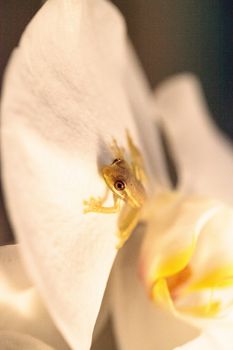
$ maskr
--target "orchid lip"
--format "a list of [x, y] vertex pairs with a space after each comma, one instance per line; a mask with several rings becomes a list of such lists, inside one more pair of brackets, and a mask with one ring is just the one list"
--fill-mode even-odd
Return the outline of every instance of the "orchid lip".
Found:
[[[211, 242], [222, 239], [231, 235], [231, 227], [233, 220], [233, 213], [231, 209], [219, 202], [204, 198], [180, 197], [180, 194], [170, 194], [165, 193], [155, 200], [157, 207], [158, 214], [153, 216], [152, 221], [149, 225], [147, 234], [142, 251], [144, 255], [142, 255], [141, 274], [149, 290], [150, 297], [155, 303], [159, 304], [175, 313], [201, 318], [210, 318], [220, 316], [233, 306], [233, 300], [228, 294], [233, 285], [233, 264], [231, 255], [226, 258], [218, 260], [212, 256], [214, 250], [223, 249], [221, 241], [214, 249]], [[219, 227], [225, 226], [223, 232], [219, 235]]]

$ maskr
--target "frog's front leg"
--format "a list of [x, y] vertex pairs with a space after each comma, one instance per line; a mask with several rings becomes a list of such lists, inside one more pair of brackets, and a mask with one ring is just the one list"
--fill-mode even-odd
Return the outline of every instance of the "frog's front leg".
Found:
[[120, 249], [128, 239], [133, 231], [137, 225], [141, 217], [141, 209], [139, 208], [136, 209], [131, 207], [127, 205], [123, 208], [118, 220], [118, 230], [117, 235], [119, 239], [116, 249]]
[[104, 204], [104, 203], [106, 200], [106, 194], [104, 197], [100, 198], [96, 198], [92, 197], [88, 200], [84, 200], [83, 202], [84, 206], [84, 213], [94, 212], [97, 213], [104, 213], [108, 214], [115, 213], [119, 212], [120, 208], [120, 198], [114, 194], [113, 197], [113, 206], [109, 207], [105, 207]]

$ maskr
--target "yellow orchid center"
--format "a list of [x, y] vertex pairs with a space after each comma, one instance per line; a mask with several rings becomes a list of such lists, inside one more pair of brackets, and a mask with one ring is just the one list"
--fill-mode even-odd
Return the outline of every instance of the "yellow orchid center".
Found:
[[[141, 259], [145, 261], [144, 277], [149, 288], [152, 300], [175, 313], [202, 318], [210, 318], [223, 315], [233, 304], [233, 252], [231, 252], [230, 242], [233, 241], [233, 209], [217, 201], [204, 198], [192, 197], [184, 197], [180, 201], [180, 194], [171, 196], [167, 204], [165, 199], [169, 196], [161, 194], [155, 201], [156, 214], [151, 217], [149, 223], [144, 245], [144, 252]], [[162, 208], [157, 206], [162, 204]]]

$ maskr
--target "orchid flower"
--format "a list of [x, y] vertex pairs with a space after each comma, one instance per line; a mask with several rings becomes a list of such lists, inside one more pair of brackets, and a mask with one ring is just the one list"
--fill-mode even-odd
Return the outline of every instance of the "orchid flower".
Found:
[[[2, 121], [2, 174], [6, 205], [18, 244], [0, 246], [0, 341], [1, 349], [88, 350], [91, 346], [94, 327], [97, 337], [110, 314], [118, 350], [157, 349], [161, 350], [232, 349], [233, 314], [228, 307], [232, 300], [232, 276], [227, 267], [232, 266], [230, 247], [232, 240], [232, 216], [233, 192], [231, 188], [233, 169], [231, 144], [219, 134], [208, 115], [199, 84], [191, 75], [178, 76], [163, 83], [152, 95], [128, 39], [124, 21], [113, 5], [103, 0], [48, 0], [29, 24], [12, 56], [5, 75], [1, 109]], [[83, 200], [91, 195], [100, 196], [105, 192], [105, 184], [98, 171], [98, 166], [112, 161], [109, 146], [113, 136], [125, 147], [125, 131], [126, 127], [142, 152], [151, 184], [150, 191], [154, 194], [146, 207], [147, 228], [139, 227], [119, 253], [115, 248], [117, 215], [83, 214]], [[176, 191], [172, 191], [157, 125], [163, 128], [174, 158], [178, 179]], [[202, 286], [214, 288], [208, 275], [224, 267], [216, 286], [227, 276], [229, 282], [210, 300]], [[217, 311], [228, 312], [215, 319], [217, 312], [204, 316], [196, 313], [203, 300], [212, 311], [217, 301]], [[180, 251], [188, 252], [184, 258], [175, 259]], [[173, 257], [177, 264], [167, 264]], [[159, 194], [157, 188], [166, 189]], [[161, 272], [166, 264], [166, 273]], [[4, 242], [4, 231], [0, 237]]]

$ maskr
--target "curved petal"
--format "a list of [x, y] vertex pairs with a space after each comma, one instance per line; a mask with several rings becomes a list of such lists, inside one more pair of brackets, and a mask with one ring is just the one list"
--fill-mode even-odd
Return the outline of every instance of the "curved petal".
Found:
[[40, 341], [37, 339], [25, 334], [15, 333], [17, 332], [4, 331], [0, 331], [0, 346], [1, 350], [33, 350], [55, 350], [55, 348], [53, 348]]
[[[232, 270], [233, 260], [232, 248], [233, 234], [233, 208], [229, 206], [219, 203], [219, 208], [206, 224], [203, 228], [198, 240], [198, 242], [195, 253], [193, 257], [193, 261], [195, 261], [195, 266], [192, 267], [200, 272], [195, 276], [198, 276], [198, 280], [193, 281], [193, 283], [201, 283], [205, 275], [210, 277], [214, 270], [216, 278], [220, 277], [220, 272], [224, 267], [228, 266], [228, 270]], [[225, 281], [225, 287], [229, 281], [229, 280]], [[206, 248], [211, 247], [211, 250]], [[224, 283], [221, 285], [224, 286]], [[233, 275], [232, 273], [229, 275]]]
[[[49, 315], [37, 291], [33, 286], [23, 266], [20, 255], [18, 245], [12, 245], [0, 247], [0, 329], [8, 330], [12, 332], [15, 331], [35, 337], [43, 341], [59, 350], [68, 350], [68, 346], [56, 328]], [[2, 350], [2, 335], [0, 332], [0, 347]]]
[[82, 201], [91, 195], [100, 196], [105, 192], [105, 186], [98, 172], [98, 165], [111, 160], [108, 146], [113, 136], [124, 143], [126, 127], [137, 140], [137, 135], [131, 108], [124, 85], [124, 73], [128, 66], [124, 23], [116, 10], [106, 1], [59, 0], [46, 2], [42, 8], [29, 25], [11, 59], [5, 79], [2, 108], [3, 177], [8, 208], [15, 231], [21, 244], [24, 260], [32, 278], [38, 287], [57, 325], [71, 346], [80, 350], [89, 349], [93, 329], [112, 263], [116, 255], [115, 244], [116, 215], [88, 214], [84, 215]]
[[224, 324], [222, 325], [220, 324], [217, 326], [207, 330], [202, 334], [194, 340], [182, 346], [176, 348], [173, 350], [197, 350], [201, 349], [210, 350], [231, 350], [232, 348], [233, 338], [232, 327], [232, 323], [227, 323], [229, 324]]
[[233, 170], [233, 153], [232, 146], [227, 139], [223, 137], [212, 121], [202, 94], [202, 90], [199, 83], [196, 78], [189, 74], [184, 74], [179, 76], [169, 79], [159, 86], [155, 92], [155, 110], [160, 117], [161, 115], [161, 121], [167, 135], [167, 140], [171, 147], [172, 153], [176, 162], [179, 180], [179, 189], [183, 191], [197, 193], [201, 195], [208, 195], [233, 204], [232, 178]]
[[110, 278], [111, 296], [112, 297], [111, 304], [113, 323], [119, 350], [125, 350], [129, 349], [140, 350], [142, 349], [151, 350], [157, 349], [162, 350], [170, 350], [176, 346], [183, 344], [198, 335], [198, 331], [193, 327], [176, 318], [171, 314], [155, 306], [149, 299], [146, 294], [138, 273], [138, 260], [140, 252], [140, 248], [143, 237], [143, 232], [137, 231], [119, 253]]

